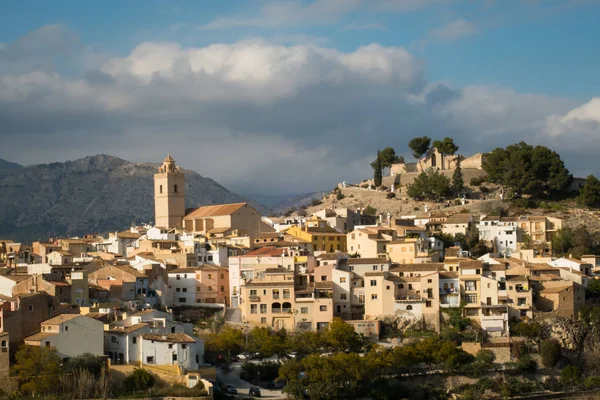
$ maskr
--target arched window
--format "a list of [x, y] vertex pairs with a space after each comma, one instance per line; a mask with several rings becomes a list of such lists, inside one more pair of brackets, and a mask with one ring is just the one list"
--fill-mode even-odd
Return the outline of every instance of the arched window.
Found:
[[159, 187], [159, 193], [161, 193], [162, 195], [163, 191], [163, 187], [161, 184]]
[[281, 313], [281, 304], [277, 302], [273, 303], [272, 304], [272, 313]]
[[291, 308], [291, 303], [287, 302], [284, 302], [282, 305], [283, 311], [284, 313], [288, 313], [291, 312], [292, 306]]
[[413, 309], [412, 305], [407, 305], [406, 310], [410, 310], [409, 311]]
[[177, 193], [178, 191], [178, 186], [176, 183], [174, 186], [174, 193]]
[[1, 343], [1, 347], [6, 347], [7, 343], [6, 340], [2, 340]]

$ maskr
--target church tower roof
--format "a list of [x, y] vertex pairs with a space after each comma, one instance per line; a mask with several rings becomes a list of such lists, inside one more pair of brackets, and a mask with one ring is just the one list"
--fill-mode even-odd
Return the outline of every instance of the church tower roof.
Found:
[[170, 152], [164, 160], [163, 159], [163, 164], [159, 167], [158, 172], [161, 173], [168, 173], [181, 172], [179, 167], [176, 165], [175, 160], [171, 157]]

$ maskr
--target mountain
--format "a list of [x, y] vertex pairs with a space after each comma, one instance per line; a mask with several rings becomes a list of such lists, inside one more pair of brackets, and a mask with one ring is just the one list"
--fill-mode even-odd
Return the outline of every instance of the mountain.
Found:
[[[73, 161], [38, 165], [0, 171], [0, 238], [29, 241], [64, 235], [81, 235], [85, 233], [100, 233], [124, 229], [135, 223], [152, 222], [154, 218], [153, 177], [159, 165], [151, 163], [134, 163], [107, 155], [98, 155]], [[231, 192], [213, 180], [202, 176], [192, 170], [184, 170], [186, 177], [186, 208], [215, 204], [248, 201], [247, 199]], [[260, 212], [269, 213], [267, 209], [259, 204], [251, 202]]]
[[0, 159], [0, 170], [5, 170], [21, 168], [23, 167], [22, 165], [5, 160], [4, 159]]

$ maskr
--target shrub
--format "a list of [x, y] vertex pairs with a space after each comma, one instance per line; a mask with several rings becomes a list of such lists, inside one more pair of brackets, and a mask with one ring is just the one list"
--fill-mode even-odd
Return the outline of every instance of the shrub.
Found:
[[387, 193], [386, 198], [388, 199], [392, 199], [396, 197], [396, 194], [392, 192], [388, 192], [390, 193]]
[[588, 376], [584, 381], [584, 387], [588, 390], [596, 389], [600, 388], [600, 376]]
[[541, 344], [540, 351], [542, 363], [545, 367], [552, 367], [560, 360], [561, 354], [561, 347], [559, 342], [555, 339], [545, 339]]
[[256, 382], [260, 372], [260, 377], [261, 381], [269, 381], [278, 378], [279, 374], [280, 364], [276, 362], [272, 361], [266, 361], [258, 364], [252, 363], [244, 363], [241, 367], [240, 378], [248, 382]]
[[377, 215], [377, 209], [372, 207], [370, 205], [366, 207], [363, 212], [365, 215], [369, 215], [373, 216]]
[[535, 200], [531, 199], [521, 198], [516, 198], [511, 201], [513, 207], [517, 207], [523, 209], [525, 209], [536, 208], [537, 204]]
[[511, 355], [518, 360], [519, 359], [520, 359], [527, 354], [527, 348], [524, 342], [520, 341], [516, 341], [512, 343], [511, 351]]
[[389, 189], [388, 187], [384, 185], [380, 185], [379, 188], [379, 190], [385, 191]]
[[473, 186], [480, 186], [481, 184], [485, 182], [485, 177], [473, 177], [470, 181], [470, 185]]
[[492, 364], [495, 360], [495, 355], [493, 351], [485, 349], [481, 349], [476, 355], [476, 360], [483, 363], [488, 364]]
[[129, 390], [146, 390], [152, 387], [155, 383], [155, 378], [152, 374], [145, 370], [140, 368], [136, 368], [133, 372], [127, 375], [124, 382], [125, 387]]
[[537, 368], [537, 363], [528, 355], [526, 355], [521, 357], [521, 359], [517, 361], [516, 366], [516, 371], [520, 373], [533, 373], [535, 372]]
[[292, 215], [293, 213], [297, 211], [298, 210], [294, 207], [287, 209], [284, 214], [284, 216], [288, 217]]
[[310, 204], [313, 207], [320, 205], [323, 203], [322, 200], [321, 200], [317, 198], [313, 198]]
[[581, 375], [580, 371], [578, 367], [573, 365], [567, 365], [561, 372], [561, 383], [564, 385], [573, 386], [577, 385], [580, 381]]
[[341, 191], [338, 191], [336, 195], [336, 199], [339, 200], [341, 200], [346, 197], [345, 196]]

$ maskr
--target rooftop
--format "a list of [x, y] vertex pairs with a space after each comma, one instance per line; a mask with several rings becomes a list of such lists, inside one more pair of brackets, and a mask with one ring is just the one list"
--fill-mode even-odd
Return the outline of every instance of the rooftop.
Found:
[[248, 203], [245, 202], [241, 203], [236, 203], [216, 205], [198, 207], [186, 215], [183, 219], [194, 219], [198, 218], [219, 216], [230, 215], [236, 212], [242, 208], [248, 206]]
[[71, 320], [83, 316], [80, 314], [61, 314], [59, 315], [49, 319], [42, 322], [43, 325], [57, 325]]
[[171, 343], [197, 343], [194, 339], [186, 334], [176, 333], [163, 335], [159, 334], [142, 334], [142, 338], [146, 340]]

